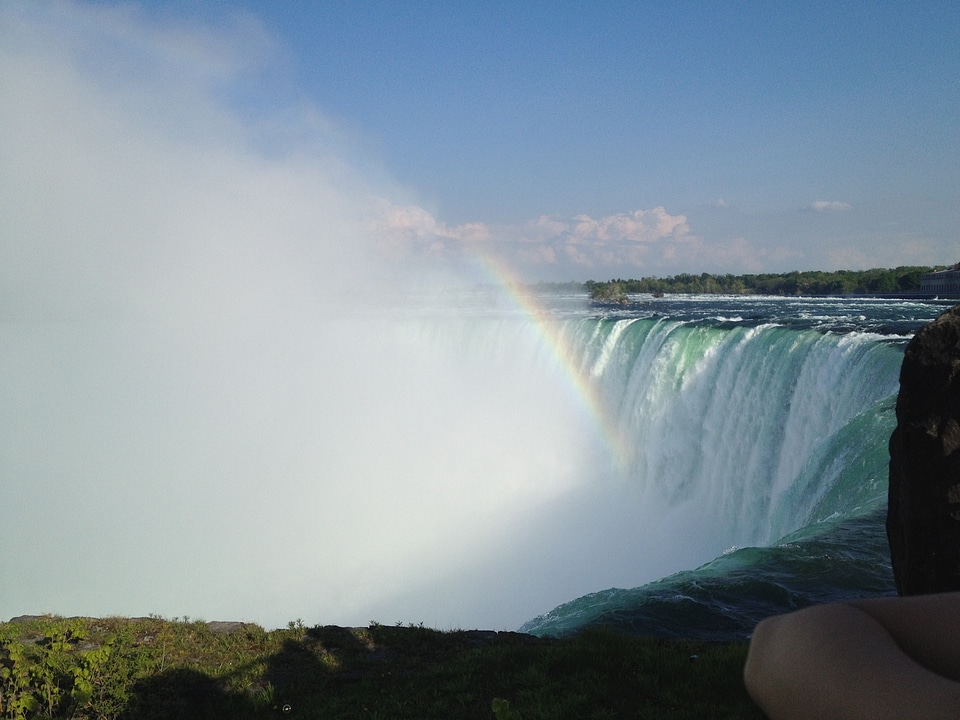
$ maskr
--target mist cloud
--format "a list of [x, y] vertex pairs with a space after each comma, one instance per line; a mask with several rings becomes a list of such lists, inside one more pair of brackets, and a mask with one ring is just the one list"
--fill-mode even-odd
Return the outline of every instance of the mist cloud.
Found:
[[[356, 625], [376, 619], [512, 627], [596, 582], [559, 572], [564, 558], [545, 559], [512, 543], [519, 533], [547, 538], [556, 528], [544, 511], [602, 468], [598, 444], [558, 368], [540, 349], [541, 337], [521, 323], [504, 336], [499, 325], [412, 322], [388, 291], [406, 284], [430, 257], [454, 268], [471, 245], [490, 241], [483, 225], [447, 226], [407, 201], [380, 172], [364, 172], [359, 153], [315, 107], [259, 102], [273, 91], [258, 80], [272, 72], [273, 45], [254, 21], [242, 16], [219, 28], [150, 21], [134, 6], [0, 3], [0, 10], [0, 424], [0, 613], [199, 615], [282, 625], [291, 618]], [[505, 562], [529, 581], [506, 588]]]
[[[249, 21], [205, 34], [149, 25], [132, 8], [110, 9], [64, 4], [34, 6], [12, 3], [3, 6], [0, 94], [5, 109], [0, 147], [5, 164], [0, 180], [4, 196], [2, 285], [6, 309], [52, 313], [155, 311], [177, 305], [184, 296], [229, 308], [269, 306], [278, 291], [304, 303], [335, 294], [342, 284], [358, 281], [371, 250], [364, 242], [365, 223], [374, 211], [375, 197], [324, 136], [324, 128], [306, 113], [280, 125], [266, 113], [252, 122], [242, 120], [226, 101], [250, 74], [249, 57], [235, 48], [263, 48], [270, 45]], [[327, 264], [339, 270], [317, 282]], [[260, 141], [272, 130], [270, 149]]]

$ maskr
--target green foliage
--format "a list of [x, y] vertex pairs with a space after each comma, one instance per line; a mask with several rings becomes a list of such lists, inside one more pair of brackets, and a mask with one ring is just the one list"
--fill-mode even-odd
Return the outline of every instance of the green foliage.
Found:
[[185, 618], [169, 621], [158, 618], [66, 620], [50, 617], [0, 625], [0, 718], [22, 720], [54, 717], [87, 720], [231, 717], [240, 720], [285, 716], [305, 717], [491, 720], [534, 720], [550, 718], [736, 718], [759, 720], [762, 716], [746, 695], [741, 679], [746, 645], [658, 641], [593, 630], [562, 640], [511, 633], [439, 632], [420, 625], [372, 625], [368, 628], [306, 627], [300, 620], [270, 632], [250, 624], [225, 628]]
[[695, 275], [685, 273], [666, 278], [647, 277], [637, 280], [614, 279], [606, 282], [588, 281], [582, 286], [594, 300], [606, 302], [615, 301], [622, 302], [628, 294], [667, 293], [792, 295], [819, 296], [896, 293], [919, 291], [921, 275], [942, 268], [938, 267], [903, 266], [892, 269], [873, 269], [861, 271], [837, 271], [833, 272], [813, 271], [795, 271], [783, 274], [713, 275], [706, 273]]
[[623, 282], [614, 281], [607, 283], [596, 283], [590, 289], [591, 299], [601, 302], [610, 302], [623, 303], [627, 302], [627, 297]]
[[522, 720], [521, 714], [516, 710], [511, 708], [509, 701], [501, 698], [494, 698], [492, 702], [492, 709], [496, 720]]
[[22, 720], [34, 717], [74, 717], [90, 706], [104, 666], [110, 655], [110, 644], [105, 644], [94, 650], [76, 651], [75, 647], [85, 636], [83, 623], [77, 620], [55, 622], [48, 627], [45, 635], [28, 642], [13, 636], [8, 625], [0, 638], [0, 717]]
[[25, 718], [37, 708], [39, 703], [34, 693], [32, 666], [27, 659], [24, 647], [16, 640], [0, 639], [0, 715], [5, 718], [20, 720]]

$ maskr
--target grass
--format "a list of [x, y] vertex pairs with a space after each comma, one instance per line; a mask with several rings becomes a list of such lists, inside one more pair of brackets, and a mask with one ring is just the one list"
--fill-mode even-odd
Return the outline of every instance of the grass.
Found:
[[760, 720], [764, 716], [749, 700], [741, 680], [746, 644], [644, 639], [593, 629], [565, 639], [537, 638], [524, 634], [471, 631], [440, 632], [419, 626], [306, 627], [300, 622], [269, 632], [256, 625], [147, 618], [67, 619], [45, 616], [0, 625], [0, 717], [147, 718], [319, 718], [517, 720], [596, 718], [705, 719], [739, 718]]

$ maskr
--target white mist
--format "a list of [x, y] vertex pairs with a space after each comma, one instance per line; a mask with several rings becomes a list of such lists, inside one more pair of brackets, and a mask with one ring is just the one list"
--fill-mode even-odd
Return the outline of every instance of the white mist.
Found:
[[392, 302], [423, 278], [409, 276], [415, 265], [381, 260], [375, 227], [390, 188], [353, 170], [349, 150], [311, 108], [245, 122], [223, 102], [251, 67], [249, 57], [229, 48], [252, 48], [254, 58], [269, 45], [254, 27], [243, 24], [190, 38], [143, 22], [136, 11], [65, 4], [5, 4], [0, 25], [0, 95], [4, 100], [0, 183], [0, 617], [27, 613], [159, 615], [248, 620], [274, 626], [299, 617], [310, 623], [423, 622], [439, 626], [512, 627], [568, 598], [620, 579], [588, 537], [594, 520], [569, 499], [606, 471], [606, 452], [562, 372], [531, 325], [497, 328], [454, 325], [435, 332], [398, 311]]

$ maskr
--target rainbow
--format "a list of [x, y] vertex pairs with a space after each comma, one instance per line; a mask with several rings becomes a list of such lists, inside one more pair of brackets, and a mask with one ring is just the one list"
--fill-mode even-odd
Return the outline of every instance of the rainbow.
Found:
[[531, 322], [531, 326], [554, 357], [568, 382], [571, 390], [592, 421], [617, 466], [622, 466], [629, 456], [627, 437], [595, 380], [580, 362], [580, 355], [574, 349], [549, 311], [529, 289], [512, 268], [501, 257], [474, 248], [472, 255], [483, 275], [504, 291], [509, 299]]

